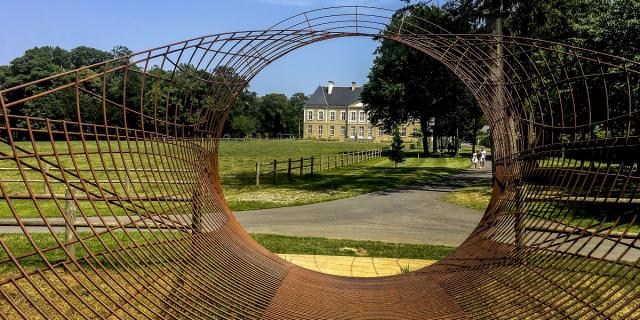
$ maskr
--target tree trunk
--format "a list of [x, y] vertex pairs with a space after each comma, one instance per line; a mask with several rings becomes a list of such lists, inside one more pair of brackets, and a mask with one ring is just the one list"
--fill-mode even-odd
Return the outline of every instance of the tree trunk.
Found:
[[460, 129], [456, 128], [455, 145], [455, 157], [459, 157], [460, 142], [459, 141], [459, 130]]
[[472, 138], [472, 153], [475, 153], [476, 151], [477, 135], [479, 119], [477, 117], [475, 118], [474, 119], [473, 126], [472, 131], [473, 129]]
[[429, 138], [427, 132], [428, 134], [428, 118], [426, 115], [422, 115], [420, 120], [421, 126], [422, 135], [423, 143], [423, 153], [427, 156], [430, 154], [429, 149]]
[[438, 143], [437, 142], [437, 137], [435, 132], [436, 124], [436, 120], [434, 117], [433, 128], [433, 153], [437, 153], [438, 152], [437, 147]]

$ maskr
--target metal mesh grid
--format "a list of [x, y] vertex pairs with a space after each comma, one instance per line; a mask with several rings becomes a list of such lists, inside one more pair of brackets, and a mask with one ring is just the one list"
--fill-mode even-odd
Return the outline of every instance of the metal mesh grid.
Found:
[[[640, 96], [640, 69], [638, 64], [618, 57], [540, 40], [482, 35], [451, 34], [430, 23], [382, 9], [350, 6], [310, 11], [285, 20], [268, 29], [216, 34], [164, 46], [0, 91], [0, 163], [17, 167], [16, 177], [0, 180], [0, 195], [15, 218], [12, 222], [24, 235], [28, 250], [19, 252], [2, 238], [0, 305], [2, 318], [129, 318], [308, 319], [621, 318], [640, 318], [638, 207], [638, 139]], [[305, 45], [335, 38], [354, 36], [377, 37], [404, 43], [445, 64], [465, 83], [480, 105], [493, 132], [495, 174], [492, 200], [480, 224], [463, 245], [443, 261], [409, 274], [373, 279], [342, 278], [317, 273], [294, 266], [267, 251], [248, 236], [226, 206], [218, 175], [217, 154], [222, 127], [232, 103], [252, 78], [275, 60]], [[17, 109], [53, 97], [66, 96], [74, 105], [74, 114], [44, 119], [20, 116]], [[106, 90], [114, 81], [122, 88], [118, 93]], [[37, 221], [25, 219], [26, 212], [34, 213]]]

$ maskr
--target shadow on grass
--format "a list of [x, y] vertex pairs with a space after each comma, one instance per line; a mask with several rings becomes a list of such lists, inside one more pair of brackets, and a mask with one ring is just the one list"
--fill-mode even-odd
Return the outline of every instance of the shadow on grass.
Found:
[[[334, 170], [317, 174], [305, 176], [287, 185], [287, 187], [310, 191], [332, 193], [330, 192], [348, 191], [358, 193], [370, 193], [375, 191], [388, 190], [385, 192], [377, 192], [376, 194], [382, 195], [409, 190], [411, 185], [422, 185], [427, 184], [436, 180], [441, 180], [448, 175], [458, 173], [463, 171], [463, 169], [458, 169], [442, 167], [431, 167], [427, 168], [415, 167], [395, 168], [360, 166], [354, 166]], [[406, 188], [400, 188], [398, 187], [407, 186]]]

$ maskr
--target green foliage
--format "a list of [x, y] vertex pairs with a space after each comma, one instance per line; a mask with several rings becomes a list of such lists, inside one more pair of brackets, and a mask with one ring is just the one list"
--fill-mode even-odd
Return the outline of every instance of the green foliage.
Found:
[[[389, 130], [412, 119], [418, 119], [421, 123], [424, 152], [428, 153], [427, 137], [435, 136], [453, 136], [478, 129], [481, 113], [465, 86], [452, 71], [426, 53], [417, 50], [395, 41], [382, 39], [380, 45], [377, 49], [374, 64], [369, 72], [368, 83], [363, 86], [362, 99], [371, 121]], [[430, 29], [430, 23], [434, 23], [452, 31], [469, 32], [471, 25], [457, 22], [452, 15], [434, 5], [420, 3], [407, 6], [396, 13], [396, 17], [388, 27], [388, 30], [397, 30], [402, 22], [406, 32], [420, 32], [417, 28]], [[434, 127], [429, 126], [429, 118], [437, 119]]]
[[258, 121], [256, 118], [246, 115], [240, 115], [233, 118], [231, 122], [231, 126], [234, 132], [236, 132], [244, 136], [253, 136], [257, 131], [258, 125]]
[[[256, 93], [244, 89], [233, 103], [236, 93], [247, 84], [231, 67], [218, 67], [212, 72], [197, 70], [193, 65], [179, 64], [175, 71], [151, 65], [146, 72], [153, 76], [142, 78], [140, 67], [133, 65], [109, 73], [106, 78], [98, 77], [80, 83], [80, 115], [76, 111], [76, 97], [73, 88], [58, 91], [30, 101], [11, 109], [12, 115], [91, 123], [102, 124], [106, 121], [109, 125], [155, 131], [170, 135], [190, 135], [191, 126], [202, 116], [224, 117], [226, 112], [202, 113], [197, 111], [211, 108], [228, 112], [223, 133], [231, 136], [244, 137], [260, 133], [265, 136], [277, 136], [281, 134], [300, 134], [302, 108], [307, 99], [304, 94], [298, 93], [289, 98], [281, 94], [272, 94], [259, 98]], [[27, 50], [24, 55], [13, 60], [6, 66], [0, 66], [0, 89], [7, 88], [34, 81], [67, 71], [130, 55], [132, 51], [123, 46], [116, 46], [109, 52], [83, 46], [68, 51], [58, 47], [45, 46]], [[7, 93], [5, 97], [10, 100], [18, 100], [74, 81], [74, 76], [65, 76]], [[80, 71], [79, 76], [84, 78], [92, 76], [102, 71], [101, 66]], [[30, 126], [35, 129], [43, 129], [47, 124], [43, 121], [31, 121]], [[101, 100], [104, 79], [107, 102], [104, 107]], [[14, 124], [19, 127], [26, 127], [27, 123], [19, 118]], [[51, 122], [52, 129], [61, 129], [61, 122]], [[112, 62], [109, 67], [120, 66], [124, 60]], [[140, 110], [145, 116], [144, 120], [136, 112]], [[199, 80], [208, 78], [213, 85]], [[127, 95], [122, 95], [125, 87]]]
[[398, 130], [395, 130], [392, 143], [391, 148], [388, 155], [389, 160], [393, 161], [396, 168], [398, 163], [402, 163], [405, 161], [404, 146], [403, 141]]

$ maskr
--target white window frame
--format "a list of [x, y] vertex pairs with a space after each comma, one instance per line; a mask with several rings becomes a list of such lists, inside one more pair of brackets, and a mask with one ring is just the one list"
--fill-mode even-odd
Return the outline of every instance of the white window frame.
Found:
[[378, 131], [378, 136], [380, 137], [384, 136], [384, 130], [383, 128], [379, 128]]
[[358, 129], [358, 138], [364, 138], [365, 131], [365, 127], [364, 126], [360, 126]]
[[336, 112], [334, 111], [330, 111], [329, 116], [329, 120], [331, 121], [335, 121], [336, 119]]
[[313, 133], [313, 129], [312, 125], [308, 125], [307, 128], [307, 134], [310, 135]]
[[331, 125], [330, 127], [329, 125], [329, 136], [334, 136], [335, 134], [335, 126]]
[[341, 114], [340, 118], [341, 120], [342, 121], [346, 121], [347, 119], [347, 112], [345, 111], [341, 111], [340, 115]]
[[323, 121], [324, 119], [324, 111], [320, 110], [318, 112], [318, 119], [319, 121]]
[[350, 138], [355, 138], [356, 134], [356, 130], [355, 126], [351, 126], [350, 129], [351, 127], [350, 134]]
[[307, 113], [307, 120], [313, 120], [313, 110], [308, 110]]
[[356, 111], [351, 111], [349, 121], [350, 123], [354, 123], [358, 120], [357, 119]]
[[362, 123], [366, 122], [366, 118], [365, 113], [364, 111], [360, 111], [359, 114], [359, 122]]
[[369, 127], [367, 131], [367, 137], [370, 139], [374, 138], [373, 137], [373, 128], [371, 127]]
[[341, 136], [345, 136], [346, 134], [346, 127], [344, 126], [340, 126], [340, 132]]
[[402, 138], [403, 136], [403, 138], [407, 136], [407, 129], [408, 128], [405, 127], [401, 128], [401, 130], [400, 134]]
[[318, 135], [321, 136], [323, 135], [323, 125], [319, 125], [318, 128]]

